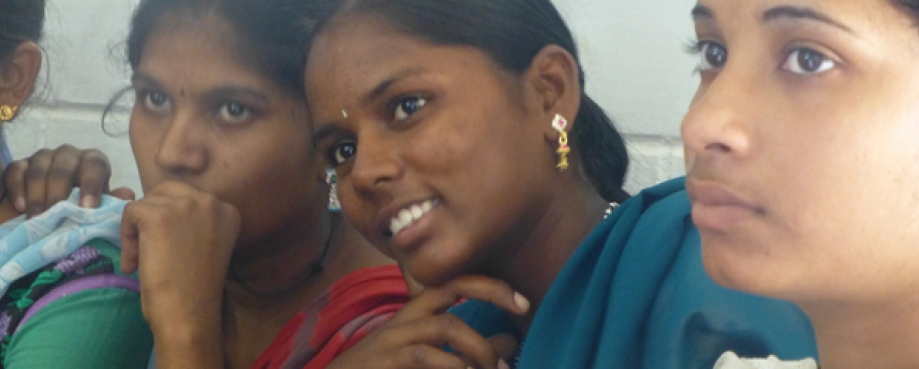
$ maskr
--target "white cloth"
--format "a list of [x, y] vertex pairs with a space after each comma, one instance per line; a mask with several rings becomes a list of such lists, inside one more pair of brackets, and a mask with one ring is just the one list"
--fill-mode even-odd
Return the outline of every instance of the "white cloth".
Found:
[[810, 358], [797, 361], [780, 361], [776, 356], [771, 356], [765, 359], [750, 359], [740, 358], [733, 352], [728, 351], [722, 355], [715, 364], [713, 369], [818, 369], [816, 361]]

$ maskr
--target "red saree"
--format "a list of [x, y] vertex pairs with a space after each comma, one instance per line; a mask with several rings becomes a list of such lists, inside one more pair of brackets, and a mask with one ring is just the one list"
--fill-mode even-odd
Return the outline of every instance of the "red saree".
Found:
[[252, 367], [254, 369], [320, 369], [328, 365], [335, 357], [355, 344], [397, 312], [410, 298], [407, 289], [397, 265], [361, 269], [350, 274], [336, 283], [287, 323], [269, 347], [265, 350]]

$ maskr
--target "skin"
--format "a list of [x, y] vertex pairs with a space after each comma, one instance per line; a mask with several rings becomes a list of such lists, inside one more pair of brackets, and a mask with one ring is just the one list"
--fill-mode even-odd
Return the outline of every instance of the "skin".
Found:
[[[302, 96], [285, 89], [237, 57], [232, 45], [233, 30], [213, 13], [198, 19], [175, 13], [149, 37], [133, 82], [138, 98], [131, 118], [130, 136], [146, 198], [127, 207], [122, 229], [125, 246], [124, 270], [141, 270], [144, 311], [154, 332], [159, 368], [249, 368], [288, 320], [340, 278], [358, 269], [392, 262], [369, 246], [344, 222], [339, 221], [334, 234], [330, 234], [332, 219], [326, 209], [329, 188], [325, 183], [325, 165], [310, 143], [311, 128]], [[318, 259], [330, 236], [332, 242], [323, 273], [310, 277], [309, 266]]]
[[[559, 172], [555, 167], [558, 136], [550, 124], [556, 114], [574, 118], [580, 101], [577, 66], [571, 55], [556, 46], [548, 46], [535, 57], [532, 67], [520, 75], [508, 74], [478, 49], [459, 46], [436, 46], [399, 32], [374, 15], [345, 15], [333, 20], [313, 44], [306, 71], [307, 97], [316, 128], [317, 147], [339, 171], [339, 198], [348, 219], [375, 246], [399, 261], [427, 289], [403, 311], [409, 316], [396, 318], [340, 358], [333, 367], [361, 367], [362, 361], [380, 367], [502, 367], [484, 341], [462, 323], [441, 313], [459, 296], [496, 301], [514, 314], [526, 314], [517, 322], [524, 332], [539, 303], [568, 257], [602, 218], [608, 204], [575, 171]], [[436, 206], [410, 228], [393, 238], [389, 231], [389, 219], [403, 207], [434, 198]], [[439, 350], [446, 341], [471, 358], [465, 363]], [[570, 160], [577, 169], [577, 155]], [[469, 273], [489, 276], [471, 278]]]
[[[689, 176], [688, 187], [693, 203], [693, 217], [702, 235], [705, 264], [710, 276], [725, 286], [796, 302], [809, 314], [816, 328], [822, 368], [913, 367], [919, 358], [912, 346], [918, 339], [919, 278], [913, 273], [919, 266], [919, 166], [919, 145], [915, 145], [919, 132], [919, 73], [914, 66], [919, 58], [919, 38], [913, 17], [886, 1], [834, 0], [768, 0], [738, 1], [704, 0], [695, 14], [696, 33], [703, 46], [701, 84], [682, 126]], [[713, 47], [727, 49], [728, 58], [713, 64], [705, 56]], [[798, 60], [802, 53], [812, 58], [811, 68]]]

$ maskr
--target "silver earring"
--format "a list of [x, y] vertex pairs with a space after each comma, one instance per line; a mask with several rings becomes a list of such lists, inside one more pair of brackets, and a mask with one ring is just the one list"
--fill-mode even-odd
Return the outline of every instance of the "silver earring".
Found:
[[341, 211], [341, 207], [338, 196], [337, 189], [337, 172], [333, 169], [328, 169], [326, 172], [326, 181], [330, 188], [329, 198], [328, 209], [333, 212], [337, 212]]

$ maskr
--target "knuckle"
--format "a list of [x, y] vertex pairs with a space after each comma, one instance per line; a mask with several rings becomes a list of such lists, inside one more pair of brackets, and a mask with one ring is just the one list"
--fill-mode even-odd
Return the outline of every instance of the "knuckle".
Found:
[[92, 149], [94, 150], [88, 150], [84, 154], [81, 159], [81, 165], [87, 165], [105, 168], [109, 167], [109, 162], [107, 157], [100, 151]]
[[69, 179], [73, 177], [74, 171], [67, 167], [63, 166], [52, 166], [48, 171], [47, 175], [49, 179], [60, 180]]
[[27, 160], [23, 159], [18, 160], [14, 161], [7, 166], [7, 171], [8, 173], [13, 172], [21, 172], [25, 170], [26, 169], [28, 165]]
[[42, 180], [46, 177], [47, 170], [36, 166], [29, 166], [25, 172], [23, 176], [26, 181], [30, 182]]
[[60, 146], [54, 151], [58, 152], [75, 151], [79, 151], [76, 147], [70, 144], [64, 144]]
[[29, 158], [30, 162], [38, 159], [45, 158], [53, 156], [54, 153], [55, 152], [47, 148], [43, 148], [39, 150], [38, 150], [34, 155]]
[[451, 314], [442, 314], [432, 318], [434, 319], [425, 325], [429, 333], [432, 337], [436, 337], [440, 341], [446, 342], [447, 336], [454, 332], [454, 331], [459, 325], [464, 324], [459, 318]]
[[407, 362], [415, 366], [424, 367], [428, 362], [432, 353], [432, 349], [430, 347], [423, 345], [417, 345], [409, 348], [407, 355]]

